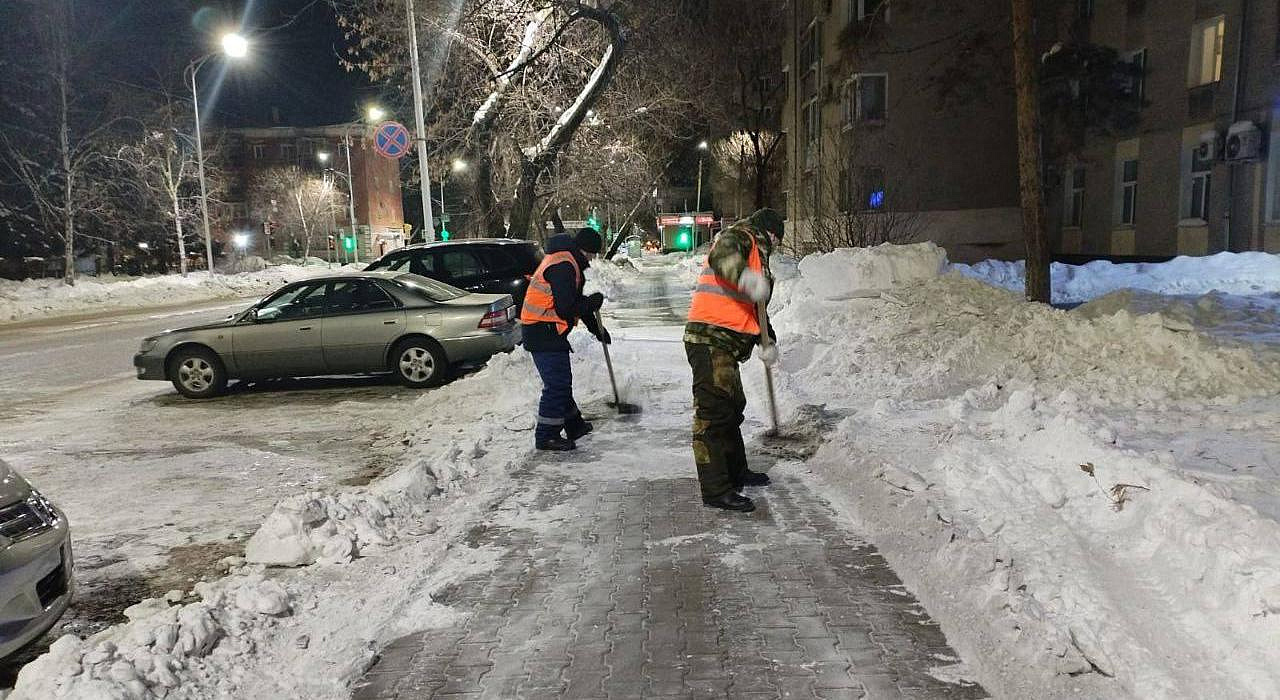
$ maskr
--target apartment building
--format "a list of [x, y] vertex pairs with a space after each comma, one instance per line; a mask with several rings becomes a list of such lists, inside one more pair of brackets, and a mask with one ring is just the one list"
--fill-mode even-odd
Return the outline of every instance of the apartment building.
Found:
[[1064, 254], [1138, 256], [1202, 255], [1225, 250], [1280, 252], [1280, 153], [1266, 146], [1280, 142], [1280, 80], [1276, 65], [1280, 62], [1280, 4], [1272, 0], [1058, 0], [1039, 4], [1038, 38], [1043, 45], [1079, 40], [1114, 48], [1138, 69], [1132, 88], [1142, 103], [1136, 127], [1113, 136], [1090, 136], [1079, 149], [1049, 166], [1045, 197], [1056, 251]]
[[[250, 247], [257, 254], [265, 254], [264, 226], [266, 206], [254, 200], [252, 184], [257, 175], [273, 168], [296, 166], [321, 178], [326, 178], [343, 192], [347, 191], [346, 139], [350, 138], [351, 180], [360, 260], [368, 260], [406, 244], [408, 237], [404, 228], [399, 163], [378, 154], [374, 148], [372, 135], [367, 127], [354, 124], [303, 128], [297, 127], [246, 128], [226, 130], [221, 146], [228, 175], [228, 192], [224, 206], [224, 220], [231, 222], [229, 230], [246, 232], [250, 237]], [[331, 223], [342, 233], [351, 231], [349, 209], [344, 206], [334, 210]], [[275, 241], [274, 253], [282, 252], [283, 241]]]
[[1007, 0], [974, 0], [964, 3], [896, 3], [885, 0], [795, 0], [791, 5], [788, 40], [784, 48], [787, 97], [783, 118], [787, 139], [787, 191], [789, 237], [802, 252], [839, 243], [873, 244], [882, 241], [933, 240], [946, 248], [952, 261], [1021, 257], [1023, 251], [1017, 179], [1014, 100]]

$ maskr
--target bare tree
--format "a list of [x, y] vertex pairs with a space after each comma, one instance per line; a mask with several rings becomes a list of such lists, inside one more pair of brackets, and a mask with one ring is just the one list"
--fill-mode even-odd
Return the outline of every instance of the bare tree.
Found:
[[[181, 274], [186, 277], [188, 269], [184, 223], [196, 216], [191, 189], [196, 181], [196, 160], [189, 122], [191, 116], [186, 106], [169, 101], [160, 106], [140, 127], [132, 142], [119, 148], [116, 157], [128, 177], [125, 185], [135, 194], [139, 209], [134, 216], [141, 216], [146, 211], [157, 212], [171, 229], [178, 255]], [[211, 158], [211, 165], [217, 163], [217, 158]]]
[[312, 175], [295, 166], [264, 171], [256, 176], [250, 184], [248, 196], [250, 207], [255, 216], [278, 224], [304, 258], [310, 256], [315, 237], [323, 231], [332, 236], [332, 223], [335, 213], [345, 206], [345, 194], [330, 180]]
[[889, 195], [884, 169], [864, 167], [854, 156], [853, 143], [827, 151], [841, 154], [820, 164], [816, 176], [820, 183], [820, 195], [829, 200], [811, 209], [815, 214], [809, 222], [808, 242], [811, 248], [800, 252], [829, 252], [839, 248], [876, 246], [885, 243], [904, 244], [918, 241], [925, 233], [926, 222], [910, 192], [898, 187]]
[[77, 226], [108, 210], [106, 187], [97, 176], [105, 161], [112, 131], [119, 123], [107, 117], [102, 101], [79, 89], [80, 67], [73, 64], [72, 28], [73, 20], [71, 0], [43, 0], [26, 6], [28, 25], [34, 28], [35, 49], [28, 54], [23, 68], [32, 100], [23, 109], [23, 123], [0, 125], [0, 162], [9, 184], [26, 192], [33, 214], [30, 219], [63, 245], [65, 284], [74, 285]]
[[1020, 195], [1026, 251], [1025, 295], [1028, 300], [1050, 303], [1051, 298], [1050, 257], [1043, 196], [1038, 91], [1032, 29], [1032, 10], [1030, 0], [1012, 0], [1012, 25], [1016, 90]]

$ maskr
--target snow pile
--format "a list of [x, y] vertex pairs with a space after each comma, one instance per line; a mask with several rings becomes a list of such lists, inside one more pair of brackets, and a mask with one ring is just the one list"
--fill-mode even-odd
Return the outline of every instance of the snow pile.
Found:
[[[1280, 292], [1280, 255], [1257, 252], [1234, 253], [1225, 252], [1203, 257], [1182, 256], [1163, 263], [1113, 263], [1106, 261], [1093, 261], [1080, 266], [1055, 263], [1051, 266], [1053, 300], [1057, 303], [1083, 302], [1119, 289], [1128, 288], [1163, 294], [1188, 295], [1202, 295], [1215, 290], [1226, 294], [1247, 295]], [[955, 264], [950, 267], [963, 274], [1015, 292], [1022, 292], [1025, 267], [1024, 261], [1010, 262], [987, 260], [973, 265]]]
[[12, 700], [60, 698], [107, 698], [129, 700], [164, 698], [172, 694], [193, 697], [184, 687], [200, 686], [206, 697], [225, 694], [243, 659], [254, 652], [256, 644], [270, 632], [278, 617], [292, 614], [291, 596], [280, 583], [267, 578], [260, 569], [246, 568], [244, 572], [210, 583], [196, 583], [194, 593], [200, 601], [171, 606], [183, 597], [178, 590], [163, 599], [147, 599], [125, 610], [129, 622], [114, 626], [82, 641], [71, 635], [62, 636], [45, 654], [21, 668]]
[[74, 286], [66, 286], [59, 280], [49, 279], [17, 281], [0, 280], [0, 320], [9, 321], [128, 308], [139, 308], [229, 298], [241, 298], [265, 294], [287, 283], [329, 273], [327, 266], [275, 266], [258, 271], [238, 274], [209, 274], [202, 272], [191, 273], [186, 277], [171, 275], [116, 280], [112, 278], [79, 278]]
[[602, 258], [593, 263], [584, 273], [587, 281], [585, 289], [587, 293], [599, 292], [603, 293], [606, 299], [614, 300], [622, 298], [627, 292], [628, 286], [636, 281], [640, 274], [634, 263], [626, 258], [618, 259], [606, 260]]
[[822, 299], [837, 300], [880, 295], [880, 291], [903, 283], [936, 277], [946, 264], [946, 252], [932, 242], [900, 246], [887, 244], [869, 248], [842, 248], [829, 253], [806, 256], [799, 264], [799, 271], [806, 281], [808, 290]]
[[[889, 247], [801, 261], [799, 278], [781, 284], [773, 315], [783, 353], [777, 377], [781, 399], [800, 422], [822, 416], [821, 447], [806, 465], [831, 483], [838, 502], [860, 519], [900, 574], [942, 623], [962, 654], [978, 660], [987, 689], [1010, 696], [1275, 697], [1280, 685], [1280, 527], [1251, 504], [1265, 503], [1278, 513], [1271, 485], [1211, 478], [1185, 468], [1158, 437], [1139, 449], [1140, 437], [1180, 423], [1199, 424], [1250, 399], [1272, 402], [1280, 391], [1280, 355], [1218, 343], [1167, 311], [1138, 315], [1126, 309], [1067, 312], [1023, 302], [1015, 295], [957, 274], [930, 278], [921, 264], [916, 281], [880, 289], [876, 298], [851, 294], [892, 280], [855, 281], [868, 270], [891, 270], [905, 252]], [[1254, 408], [1252, 421], [1220, 420], [1238, 436], [1252, 428], [1262, 441], [1278, 412]], [[1200, 315], [1221, 315], [1212, 301], [1204, 303]]]
[[1216, 291], [1200, 296], [1169, 296], [1132, 289], [1125, 289], [1110, 293], [1074, 309], [1073, 314], [1094, 318], [1115, 314], [1122, 310], [1135, 314], [1159, 314], [1164, 327], [1202, 332], [1223, 340], [1266, 344], [1280, 346], [1280, 292], [1245, 296], [1224, 294]]

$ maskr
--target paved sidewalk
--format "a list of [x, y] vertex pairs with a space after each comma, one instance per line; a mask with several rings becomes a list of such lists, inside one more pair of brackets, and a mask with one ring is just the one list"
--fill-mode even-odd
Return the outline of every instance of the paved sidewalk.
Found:
[[874, 549], [845, 528], [798, 476], [776, 477], [773, 486], [756, 490], [758, 510], [750, 515], [724, 513], [702, 507], [693, 478], [607, 479], [576, 474], [572, 462], [542, 462], [514, 475], [531, 507], [563, 519], [549, 529], [483, 523], [471, 530], [467, 546], [500, 548], [504, 552], [495, 570], [464, 581], [439, 595], [438, 601], [471, 613], [459, 627], [413, 634], [392, 643], [354, 691], [356, 700], [439, 698], [636, 698], [661, 696], [711, 698], [986, 698], [980, 686], [945, 684], [927, 672], [958, 660], [941, 632]]

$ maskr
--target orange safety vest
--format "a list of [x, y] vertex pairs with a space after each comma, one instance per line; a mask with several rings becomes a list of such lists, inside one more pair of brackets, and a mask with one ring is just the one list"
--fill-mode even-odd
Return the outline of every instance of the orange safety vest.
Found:
[[[717, 275], [708, 263], [702, 270], [694, 290], [688, 320], [725, 328], [747, 334], [758, 335], [761, 330], [758, 321], [756, 303], [735, 284]], [[756, 240], [751, 236], [751, 250], [748, 260], [748, 268], [764, 275], [762, 261]]]
[[575, 271], [575, 283], [580, 287], [582, 283], [582, 275], [579, 265], [570, 251], [558, 251], [546, 255], [531, 278], [526, 292], [519, 321], [526, 326], [541, 322], [554, 323], [559, 334], [567, 332], [570, 326], [569, 321], [559, 317], [555, 309], [553, 291], [545, 276], [546, 269], [562, 262], [569, 262]]

